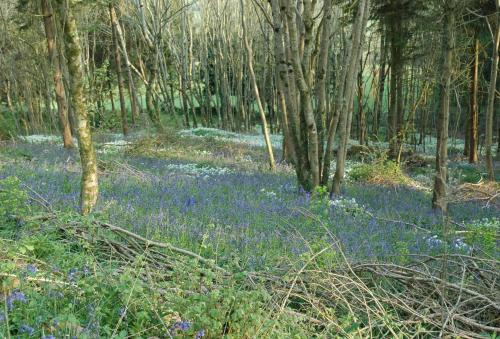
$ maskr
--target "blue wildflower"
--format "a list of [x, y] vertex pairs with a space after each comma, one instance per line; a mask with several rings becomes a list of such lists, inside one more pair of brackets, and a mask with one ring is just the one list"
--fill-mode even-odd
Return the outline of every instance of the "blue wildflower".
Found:
[[52, 334], [44, 336], [43, 335], [42, 339], [55, 339], [57, 338], [53, 335]]
[[187, 321], [181, 321], [174, 323], [170, 330], [170, 332], [174, 332], [178, 330], [184, 331], [188, 331], [190, 329], [191, 325], [191, 323]]
[[27, 325], [21, 325], [19, 329], [19, 331], [21, 334], [26, 333], [30, 336], [32, 336], [33, 335], [35, 330], [31, 327]]
[[205, 336], [205, 330], [201, 329], [203, 330], [200, 330], [196, 333], [195, 338], [195, 339], [199, 339]]
[[74, 280], [75, 282], [78, 273], [78, 269], [77, 268], [74, 268], [70, 269], [70, 270], [68, 274], [68, 280], [73, 282]]
[[85, 276], [89, 276], [91, 273], [90, 268], [86, 265], [84, 265], [82, 269], [83, 275]]
[[37, 269], [35, 265], [29, 264], [26, 267], [26, 271], [31, 274], [34, 275], [37, 273]]
[[7, 307], [9, 311], [13, 309], [14, 303], [14, 301], [18, 301], [23, 303], [27, 303], [27, 300], [24, 294], [24, 293], [21, 292], [17, 290], [15, 290], [7, 297], [6, 301]]
[[86, 309], [89, 315], [94, 315], [95, 311], [95, 309], [93, 305], [92, 304], [88, 304], [86, 307]]
[[48, 296], [51, 298], [53, 298], [58, 299], [63, 298], [64, 294], [62, 292], [53, 290], [51, 290], [48, 292]]

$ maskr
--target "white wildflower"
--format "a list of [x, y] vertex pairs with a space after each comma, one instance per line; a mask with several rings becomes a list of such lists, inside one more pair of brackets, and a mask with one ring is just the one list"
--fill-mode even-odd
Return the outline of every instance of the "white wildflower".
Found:
[[354, 198], [348, 199], [350, 198], [338, 198], [340, 199], [330, 200], [329, 202], [330, 206], [334, 206], [335, 208], [345, 212], [363, 212], [364, 210], [364, 206], [360, 205]]
[[202, 166], [198, 164], [192, 163], [188, 163], [186, 164], [170, 164], [165, 166], [164, 168], [169, 171], [190, 175], [207, 179], [211, 176], [215, 176], [220, 175], [232, 173], [231, 169], [224, 167], [218, 167]]
[[469, 253], [473, 250], [472, 249], [468, 244], [464, 242], [464, 239], [460, 238], [455, 240], [453, 245], [456, 249], [464, 251], [468, 253]]
[[[213, 128], [200, 127], [200, 128], [181, 130], [178, 134], [182, 136], [201, 137], [210, 137], [214, 138], [218, 140], [244, 144], [251, 146], [256, 146], [261, 147], [265, 146], [265, 142], [264, 137], [260, 131], [258, 134], [243, 134], [231, 132]], [[283, 139], [281, 135], [271, 135], [271, 143], [274, 148], [281, 148]]]
[[277, 194], [273, 191], [268, 191], [264, 188], [263, 188], [259, 191], [261, 192], [268, 197], [275, 198], [273, 197], [277, 197]]
[[[50, 143], [62, 143], [62, 138], [61, 136], [51, 135], [29, 135], [27, 136], [19, 136], [20, 140], [33, 144]], [[76, 139], [72, 140], [75, 144], [77, 143]]]
[[443, 243], [444, 242], [440, 239], [439, 239], [437, 235], [433, 235], [433, 236], [425, 238], [425, 242], [428, 246], [432, 248], [436, 248], [440, 247]]

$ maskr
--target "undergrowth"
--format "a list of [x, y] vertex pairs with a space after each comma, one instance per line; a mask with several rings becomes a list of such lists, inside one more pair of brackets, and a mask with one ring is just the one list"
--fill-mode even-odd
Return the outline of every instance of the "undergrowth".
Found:
[[[167, 135], [127, 143], [103, 140], [100, 146], [101, 196], [95, 214], [84, 218], [73, 212], [78, 196], [78, 160], [73, 151], [64, 152], [52, 145], [18, 145], [2, 150], [0, 185], [0, 309], [0, 337], [73, 337], [81, 338], [114, 337], [243, 338], [266, 337], [274, 338], [435, 336], [437, 323], [406, 319], [406, 311], [385, 297], [386, 288], [393, 288], [392, 293], [405, 293], [414, 286], [390, 282], [388, 277], [373, 276], [377, 267], [400, 269], [418, 255], [439, 257], [443, 253], [466, 258], [480, 254], [493, 259], [498, 258], [497, 234], [499, 226], [494, 207], [484, 208], [480, 204], [462, 203], [451, 206], [451, 215], [458, 223], [449, 225], [450, 234], [442, 234], [443, 220], [430, 212], [427, 193], [408, 187], [409, 179], [394, 163], [382, 161], [355, 165], [349, 174], [351, 180], [343, 196], [330, 198], [325, 187], [311, 194], [298, 190], [288, 170], [272, 174], [259, 172], [260, 165], [266, 163], [261, 149], [218, 140]], [[224, 268], [228, 274], [215, 271], [194, 258], [173, 259], [168, 252], [166, 270], [151, 266], [148, 261], [149, 249], [123, 260], [124, 253], [109, 251], [109, 246], [121, 240], [120, 236], [100, 228], [98, 222], [109, 222], [157, 241], [168, 242], [197, 254]], [[421, 289], [420, 296], [428, 295], [429, 290]], [[349, 275], [357, 267], [359, 275]], [[432, 279], [425, 282], [433, 288]], [[424, 317], [428, 304], [421, 311]]]
[[0, 333], [2, 337], [26, 337], [59, 338], [63, 337], [94, 338], [160, 337], [165, 338], [217, 338], [223, 336], [230, 338], [247, 338], [259, 336], [273, 337], [306, 338], [308, 329], [289, 316], [274, 317], [269, 311], [270, 296], [264, 288], [244, 286], [239, 275], [229, 276], [217, 273], [205, 268], [195, 260], [185, 260], [170, 267], [169, 279], [153, 284], [143, 276], [162, 274], [150, 268], [141, 255], [126, 265], [112, 258], [105, 260], [110, 255], [101, 253], [98, 247], [84, 241], [77, 241], [61, 233], [58, 225], [78, 221], [87, 225], [92, 232], [102, 232], [91, 227], [92, 219], [99, 216], [82, 217], [73, 213], [59, 213], [55, 220], [42, 219], [39, 208], [28, 208], [28, 196], [19, 186], [19, 181], [13, 178], [1, 181], [0, 210], [0, 245], [2, 249], [0, 256], [0, 273], [2, 308], [0, 312]]

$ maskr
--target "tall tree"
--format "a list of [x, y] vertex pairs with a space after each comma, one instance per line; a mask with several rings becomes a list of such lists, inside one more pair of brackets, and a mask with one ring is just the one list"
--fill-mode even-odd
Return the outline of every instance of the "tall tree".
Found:
[[270, 169], [274, 171], [276, 167], [273, 152], [271, 141], [267, 124], [267, 121], [263, 105], [261, 99], [256, 77], [253, 66], [253, 52], [252, 47], [248, 39], [248, 34], [245, 19], [244, 5], [243, 0], [240, 0], [241, 14], [241, 21], [243, 33], [243, 37], [245, 48], [247, 52], [248, 72], [249, 70], [253, 90], [255, 99], [257, 103], [258, 108], [261, 121], [262, 130], [269, 159], [269, 163]]
[[387, 48], [386, 36], [383, 23], [382, 24], [382, 30], [380, 36], [379, 66], [378, 74], [378, 78], [377, 89], [374, 108], [373, 115], [373, 134], [377, 137], [379, 133], [380, 122], [382, 113], [385, 86], [385, 82], [387, 75], [388, 71], [386, 70]]
[[442, 50], [440, 76], [438, 87], [439, 107], [437, 127], [438, 136], [437, 136], [436, 159], [436, 173], [434, 183], [432, 203], [433, 208], [439, 210], [443, 213], [447, 212], [446, 188], [447, 176], [447, 149], [449, 120], [452, 64], [453, 51], [455, 40], [454, 30], [455, 22], [456, 0], [446, 0], [442, 6], [444, 19], [443, 28], [441, 35], [442, 45]]
[[98, 181], [97, 164], [95, 152], [93, 144], [88, 113], [85, 103], [83, 72], [81, 58], [82, 56], [76, 21], [73, 12], [73, 0], [60, 0], [62, 14], [61, 18], [64, 28], [65, 48], [70, 79], [70, 92], [75, 113], [77, 120], [77, 133], [82, 169], [80, 204], [81, 214], [89, 214], [95, 206], [98, 196]]
[[488, 93], [488, 99], [486, 117], [486, 138], [485, 142], [486, 154], [486, 164], [489, 180], [495, 180], [492, 149], [493, 139], [493, 119], [495, 107], [496, 85], [498, 74], [499, 55], [500, 39], [500, 0], [494, 0], [495, 2], [496, 13], [493, 14], [490, 26], [494, 30], [493, 35], [493, 39], [491, 61], [491, 66], [490, 81]]
[[68, 117], [68, 106], [64, 86], [62, 79], [62, 72], [60, 62], [59, 63], [60, 58], [57, 57], [58, 50], [55, 45], [55, 28], [52, 9], [49, 0], [41, 0], [42, 13], [44, 20], [44, 26], [47, 43], [48, 54], [50, 63], [53, 69], [53, 77], [55, 88], [55, 93], [58, 110], [61, 131], [63, 139], [63, 144], [65, 148], [73, 148], [73, 139]]
[[126, 105], [125, 100], [124, 87], [124, 83], [121, 60], [119, 44], [117, 35], [117, 31], [118, 21], [116, 16], [116, 12], [112, 1], [108, 5], [112, 31], [112, 40], [115, 63], [118, 85], [120, 103], [122, 126], [122, 130], [124, 135], [128, 135], [128, 126]]
[[[315, 68], [318, 62], [318, 56], [323, 53], [318, 49], [328, 49], [330, 37], [320, 33], [315, 39], [315, 32], [318, 28], [318, 16], [315, 15], [317, 2], [308, 0], [298, 4], [294, 0], [271, 1], [273, 20], [275, 55], [276, 68], [278, 72], [278, 81], [279, 91], [283, 98], [288, 128], [287, 142], [289, 146], [293, 148], [295, 159], [295, 168], [299, 185], [308, 192], [320, 184], [321, 172], [322, 145], [320, 146], [317, 123], [322, 123], [322, 118], [315, 116], [314, 80]], [[319, 62], [320, 70], [320, 75], [324, 66], [323, 62]], [[331, 18], [327, 15], [323, 17], [328, 21]]]
[[475, 37], [473, 52], [472, 74], [470, 94], [470, 113], [468, 125], [469, 129], [468, 135], [469, 139], [465, 141], [469, 144], [468, 148], [469, 162], [472, 163], [476, 163], [478, 160], [478, 153], [477, 155], [478, 147], [478, 101], [479, 63], [479, 39]]
[[364, 33], [369, 15], [370, 5], [370, 0], [359, 0], [358, 7], [355, 21], [353, 25], [352, 40], [347, 54], [345, 70], [340, 81], [343, 81], [342, 91], [338, 94], [339, 100], [336, 108], [340, 110], [339, 133], [339, 144], [336, 158], [337, 160], [335, 172], [331, 189], [331, 193], [336, 194], [340, 194], [341, 185], [345, 174], [345, 163], [347, 151], [347, 143], [349, 139], [352, 119], [353, 101], [355, 85], [355, 80], [357, 73], [357, 69], [361, 55], [364, 38]]

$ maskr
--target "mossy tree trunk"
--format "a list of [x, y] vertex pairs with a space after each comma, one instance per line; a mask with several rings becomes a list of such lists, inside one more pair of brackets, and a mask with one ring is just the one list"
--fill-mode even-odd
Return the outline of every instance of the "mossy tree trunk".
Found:
[[72, 12], [72, 5], [73, 1], [60, 1], [62, 4], [61, 8], [63, 14], [62, 18], [64, 26], [64, 30], [65, 48], [70, 79], [70, 95], [71, 95], [77, 122], [77, 134], [82, 167], [80, 205], [81, 213], [85, 215], [91, 212], [95, 205], [98, 197], [98, 178], [96, 157], [93, 145], [91, 132], [87, 109], [85, 103], [83, 72], [81, 60], [81, 49], [75, 17]]

